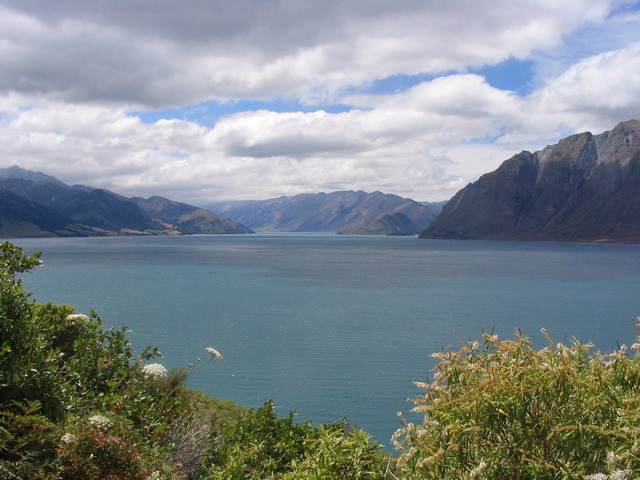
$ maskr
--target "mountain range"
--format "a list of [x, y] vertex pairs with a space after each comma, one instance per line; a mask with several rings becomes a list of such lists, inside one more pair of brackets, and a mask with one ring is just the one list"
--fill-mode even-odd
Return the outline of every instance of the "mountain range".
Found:
[[33, 172], [15, 166], [0, 170], [0, 237], [96, 236], [115, 235], [174, 235], [199, 233], [218, 234], [244, 234], [253, 232], [244, 226], [200, 208], [159, 197], [129, 199], [109, 191], [83, 186], [69, 186], [54, 178], [40, 172]]
[[557, 241], [640, 243], [640, 121], [631, 120], [619, 124], [612, 130], [596, 135], [586, 132], [570, 136], [537, 152], [524, 151], [505, 161], [494, 171], [486, 174], [462, 189], [445, 205], [438, 219], [419, 235], [423, 238]]
[[[342, 191], [329, 193], [302, 194], [257, 201], [234, 201], [213, 203], [206, 207], [258, 231], [291, 232], [330, 232], [405, 235], [414, 235], [425, 229], [438, 215], [438, 210], [410, 199], [380, 192]], [[400, 228], [397, 216], [395, 223], [389, 218], [381, 222], [378, 216], [402, 214], [404, 227]]]
[[[51, 176], [14, 166], [0, 170], [0, 237], [67, 236], [217, 234], [232, 233], [237, 234], [254, 233], [250, 227], [266, 231], [340, 232], [346, 234], [417, 235], [438, 216], [439, 203], [432, 207], [404, 198], [379, 192], [369, 193], [359, 191], [307, 194], [260, 201], [224, 202], [214, 204], [205, 209], [182, 203], [158, 196], [147, 198], [134, 197], [130, 198], [108, 191], [81, 185], [70, 186]], [[225, 217], [212, 213], [214, 209], [221, 212]]]

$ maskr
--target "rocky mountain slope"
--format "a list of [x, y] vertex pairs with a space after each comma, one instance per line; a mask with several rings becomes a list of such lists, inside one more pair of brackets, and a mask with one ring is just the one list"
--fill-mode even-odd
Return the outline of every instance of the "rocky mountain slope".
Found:
[[250, 229], [228, 219], [215, 214], [207, 210], [182, 203], [173, 201], [159, 196], [154, 196], [147, 199], [136, 197], [131, 198], [130, 200], [144, 209], [145, 211], [179, 227], [180, 232], [184, 234], [210, 234], [231, 233], [242, 234], [253, 233]]
[[507, 160], [497, 169], [463, 188], [445, 205], [439, 218], [420, 234], [421, 238], [570, 241], [634, 243], [640, 242], [640, 121], [632, 120], [617, 125], [613, 130], [597, 135], [587, 132], [570, 136], [535, 153], [524, 151]]
[[216, 203], [206, 206], [209, 208], [255, 230], [268, 231], [313, 232], [336, 232], [346, 227], [365, 226], [381, 215], [389, 215], [400, 213], [409, 218], [421, 231], [437, 217], [438, 213], [435, 209], [406, 198], [379, 192], [368, 193], [360, 191], [343, 191], [330, 193], [302, 194], [290, 197], [283, 197], [259, 201], [241, 201]]
[[376, 235], [399, 236], [410, 236], [417, 235], [423, 230], [414, 224], [407, 216], [399, 212], [392, 214], [382, 214], [375, 217], [372, 221], [365, 225], [349, 226], [343, 228], [337, 232], [338, 234], [353, 235]]
[[[250, 229], [205, 210], [158, 197], [147, 200], [141, 199], [130, 199], [108, 191], [83, 186], [71, 187], [56, 179], [41, 173], [30, 172], [14, 166], [7, 169], [0, 169], [0, 189], [2, 204], [0, 211], [0, 237], [50, 236], [142, 235], [173, 235], [199, 233], [253, 233]], [[176, 209], [181, 209], [182, 215], [175, 216]]]

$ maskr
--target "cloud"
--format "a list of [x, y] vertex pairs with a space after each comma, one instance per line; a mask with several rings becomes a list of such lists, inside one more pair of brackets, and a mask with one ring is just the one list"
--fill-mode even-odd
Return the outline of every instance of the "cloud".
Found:
[[555, 78], [551, 78], [544, 87], [533, 95], [534, 100], [545, 109], [563, 117], [566, 124], [578, 130], [605, 130], [622, 119], [638, 118], [640, 114], [640, 42], [618, 50], [604, 53], [580, 61]]
[[[610, 14], [616, 4], [603, 0], [564, 2], [549, 1], [439, 2], [405, 0], [391, 3], [385, 0], [306, 2], [239, 0], [232, 2], [193, 0], [187, 8], [179, 2], [70, 1], [51, 2], [24, 0], [0, 4], [0, 166], [15, 164], [54, 175], [67, 183], [82, 183], [133, 196], [161, 195], [199, 205], [215, 200], [265, 198], [296, 193], [350, 189], [378, 190], [423, 200], [442, 200], [522, 149], [536, 150], [578, 130], [601, 132], [624, 120], [640, 116], [640, 44], [632, 41], [640, 19], [635, 13]], [[471, 66], [495, 64], [512, 56], [537, 60], [544, 62], [560, 51], [564, 60], [539, 79], [539, 87], [526, 97], [492, 86], [481, 75], [466, 73]], [[202, 108], [206, 99], [247, 100], [265, 98], [261, 110], [239, 111], [220, 118], [211, 127], [176, 117], [145, 124], [131, 109]], [[396, 91], [366, 94], [371, 83], [394, 75], [425, 74]], [[611, 51], [580, 49], [610, 27], [624, 25], [626, 34], [616, 34]], [[288, 98], [303, 111], [269, 108], [269, 99]], [[331, 102], [344, 106], [338, 113], [331, 113]]]
[[535, 50], [559, 44], [563, 35], [585, 21], [599, 20], [608, 12], [608, 0], [579, 0], [572, 2], [533, 1], [516, 4], [508, 0], [445, 2], [406, 0], [392, 3], [384, 0], [305, 2], [242, 0], [233, 2], [196, 0], [185, 4], [147, 0], [102, 2], [98, 0], [49, 2], [25, 0], [0, 7], [0, 91], [44, 94], [52, 98], [78, 102], [107, 102], [157, 108], [197, 103], [207, 99], [269, 98], [275, 96], [293, 96], [311, 102], [323, 101], [346, 89], [393, 75], [431, 72], [462, 71], [471, 65], [495, 64], [512, 56], [523, 57]]

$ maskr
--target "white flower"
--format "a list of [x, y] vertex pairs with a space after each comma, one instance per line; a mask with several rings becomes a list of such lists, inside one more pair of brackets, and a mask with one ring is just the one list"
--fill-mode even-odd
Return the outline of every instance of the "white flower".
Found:
[[205, 348], [205, 349], [212, 357], [216, 359], [221, 360], [223, 359], [223, 357], [218, 351], [213, 348], [209, 347]]
[[470, 472], [470, 478], [474, 478], [481, 474], [486, 468], [486, 463], [482, 460], [477, 467]]
[[146, 478], [149, 480], [160, 480], [162, 479], [162, 475], [159, 471], [155, 471], [148, 477]]
[[113, 422], [105, 416], [97, 414], [92, 416], [88, 418], [88, 422], [94, 427], [105, 432], [109, 430], [113, 427]]
[[66, 317], [66, 320], [69, 325], [76, 326], [87, 324], [91, 321], [90, 320], [88, 316], [83, 314], [71, 314]]
[[640, 343], [633, 343], [631, 347], [632, 349], [638, 351], [636, 350], [640, 350]]
[[630, 473], [631, 475], [632, 471], [630, 470], [616, 470], [610, 475], [610, 479], [613, 480], [625, 480]]
[[146, 365], [142, 368], [142, 373], [148, 376], [158, 378], [166, 378], [168, 373], [166, 368], [162, 365], [158, 363], [155, 363]]
[[608, 480], [608, 475], [601, 473], [597, 473], [595, 474], [589, 475], [584, 477], [584, 480]]
[[65, 433], [61, 438], [61, 442], [63, 443], [70, 444], [74, 443], [77, 441], [77, 437], [74, 435], [70, 433]]
[[489, 342], [495, 343], [499, 341], [499, 339], [498, 335], [492, 334], [492, 335], [485, 333], [482, 335], [485, 340]]

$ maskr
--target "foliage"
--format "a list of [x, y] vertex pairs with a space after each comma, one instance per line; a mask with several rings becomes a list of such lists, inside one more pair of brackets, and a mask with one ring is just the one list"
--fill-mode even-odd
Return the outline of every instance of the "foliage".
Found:
[[621, 478], [640, 473], [640, 448], [637, 441], [640, 430], [640, 360], [637, 353], [630, 357], [625, 346], [610, 355], [588, 354], [593, 345], [575, 341], [569, 346], [550, 341], [550, 347], [535, 350], [528, 339], [517, 333], [513, 341], [500, 340], [496, 335], [484, 334], [484, 343], [466, 342], [459, 350], [434, 354], [440, 360], [435, 370], [435, 380], [430, 383], [416, 383], [426, 391], [424, 395], [414, 400], [417, 411], [425, 413], [421, 425], [407, 423], [395, 434], [393, 440], [400, 451], [399, 466], [406, 478], [443, 479], [479, 478], [498, 479], [594, 479]]
[[278, 474], [288, 471], [293, 460], [302, 459], [304, 454], [304, 441], [312, 429], [309, 423], [297, 424], [294, 420], [294, 412], [290, 412], [289, 417], [277, 418], [274, 401], [269, 401], [257, 410], [252, 409], [242, 414], [236, 423], [225, 428], [220, 434], [214, 433], [211, 449], [208, 456], [208, 462], [212, 465], [209, 478], [229, 480], [251, 478], [259, 479], [274, 478]]
[[274, 401], [268, 401], [259, 409], [246, 411], [238, 421], [212, 436], [212, 447], [207, 460], [211, 465], [208, 478], [212, 480], [269, 479], [301, 480], [322, 479], [343, 479], [347, 480], [383, 479], [385, 459], [379, 452], [379, 444], [371, 441], [364, 432], [357, 430], [346, 432], [346, 421], [315, 426], [308, 422], [300, 424], [294, 421], [294, 411], [282, 419], [277, 416]]
[[[40, 264], [39, 255], [25, 256], [23, 250], [9, 243], [0, 243], [0, 250], [0, 400], [0, 472], [9, 478], [86, 479], [143, 479], [155, 472], [156, 478], [188, 478], [175, 460], [176, 434], [182, 419], [194, 416], [199, 407], [185, 387], [185, 382], [193, 369], [171, 371], [168, 376], [149, 375], [149, 372], [167, 371], [161, 366], [144, 370], [140, 364], [160, 354], [156, 349], [147, 348], [136, 358], [126, 337], [127, 329], [104, 328], [104, 321], [93, 311], [88, 315], [75, 313], [71, 306], [34, 303], [17, 276]], [[206, 439], [197, 446], [201, 452], [206, 448]], [[183, 435], [189, 435], [182, 426]]]
[[[58, 431], [57, 427], [44, 416], [39, 414], [40, 406], [37, 402], [16, 402], [14, 411], [0, 411], [0, 457], [3, 461], [0, 466], [5, 462], [11, 465], [13, 474], [25, 478], [43, 478], [44, 472], [55, 463], [55, 448], [57, 443]], [[0, 468], [0, 473], [8, 473]]]
[[371, 441], [369, 435], [363, 431], [357, 429], [346, 432], [343, 424], [326, 424], [318, 427], [316, 431], [306, 441], [304, 459], [300, 462], [295, 462], [290, 472], [284, 475], [284, 480], [309, 480], [332, 479], [357, 480], [380, 480], [385, 478], [385, 466], [388, 462], [388, 458], [379, 451], [379, 444]]

